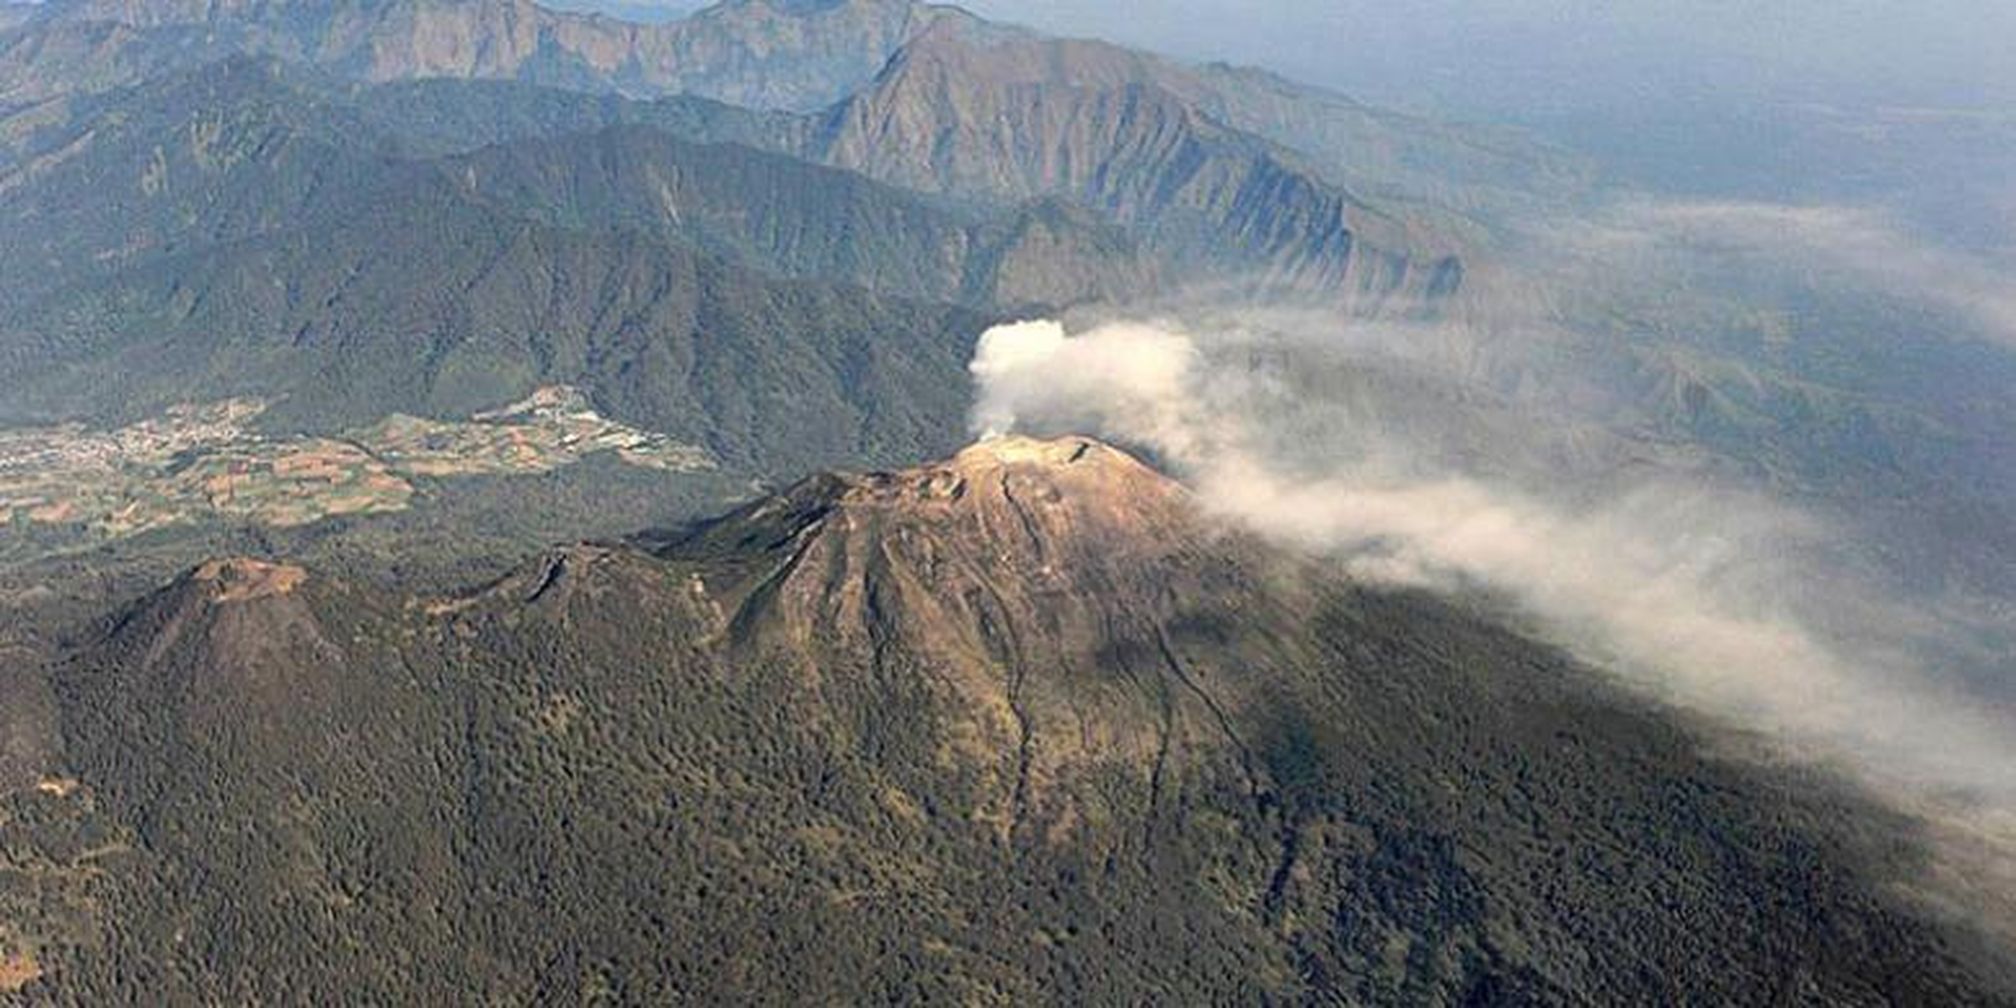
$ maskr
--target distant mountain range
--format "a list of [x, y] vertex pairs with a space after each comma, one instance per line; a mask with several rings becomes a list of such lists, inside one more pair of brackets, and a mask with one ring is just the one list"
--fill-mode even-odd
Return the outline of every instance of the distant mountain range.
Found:
[[1834, 823], [1875, 814], [1787, 772], [1742, 772], [1699, 754], [1690, 736], [1614, 695], [1559, 657], [1431, 598], [1365, 590], [1213, 524], [1180, 487], [1098, 442], [1009, 439], [901, 473], [820, 476], [667, 543], [557, 549], [490, 585], [438, 598], [399, 598], [294, 565], [242, 559], [209, 562], [106, 621], [43, 681], [14, 680], [5, 699], [18, 739], [62, 739], [43, 751], [17, 749], [0, 837], [44, 860], [0, 886], [7, 940], [57, 989], [80, 999], [246, 1000], [342, 989], [361, 1000], [1041, 1000], [1068, 990], [1096, 1000], [1283, 999], [1497, 1004], [1797, 997], [1835, 1003], [1969, 1003], [1987, 991], [1936, 932], [1909, 921], [1877, 885], [1899, 856]]
[[[1194, 65], [1093, 41], [1058, 39], [903, 0], [797, 3], [739, 0], [663, 24], [638, 25], [500, 0], [59, 2], [11, 8], [0, 26], [0, 363], [0, 420], [130, 422], [176, 402], [249, 395], [282, 400], [266, 420], [326, 434], [400, 410], [451, 418], [551, 383], [581, 387], [610, 415], [705, 446], [755, 478], [786, 479], [817, 463], [893, 464], [952, 447], [965, 380], [957, 365], [989, 322], [1076, 308], [1111, 312], [1200, 289], [1396, 321], [1555, 322], [1578, 335], [1572, 347], [1539, 347], [1523, 328], [1497, 341], [1528, 357], [1473, 376], [1507, 395], [1557, 398], [1530, 359], [1589, 369], [1632, 406], [1613, 420], [1646, 438], [1705, 445], [1739, 471], [1833, 500], [1846, 473], [1888, 486], [1931, 480], [1971, 496], [1952, 513], [1990, 508], [2008, 472], [1967, 472], [2006, 423], [2002, 358], [1896, 337], [1928, 320], [1892, 299], [1839, 311], [1799, 285], [1673, 276], [1600, 292], [1542, 275], [1574, 235], [1595, 173], [1587, 163], [1511, 131], [1410, 119], [1250, 69]], [[712, 403], [679, 380], [642, 379], [633, 354], [604, 348], [624, 328], [630, 345], [738, 345], [747, 331], [768, 332], [759, 362], [716, 372]], [[643, 296], [612, 277], [660, 277], [665, 260], [692, 261], [752, 294], [698, 312], [676, 284]], [[839, 391], [858, 371], [832, 331], [909, 362], [871, 397]], [[808, 422], [822, 444], [799, 452], [795, 434], [752, 434], [771, 416]], [[598, 287], [556, 296], [567, 321], [522, 299], [593, 276]], [[803, 306], [816, 287], [826, 334]]]
[[168, 0], [60, 0], [47, 4], [33, 33], [6, 49], [0, 96], [19, 101], [63, 92], [76, 83], [60, 70], [86, 60], [109, 72], [86, 79], [91, 87], [132, 82], [139, 71], [209, 60], [226, 51], [269, 55], [369, 81], [441, 77], [524, 80], [561, 86], [616, 89], [635, 94], [692, 93], [750, 106], [812, 110], [834, 102], [873, 76], [895, 50], [932, 21], [966, 14], [907, 0], [852, 0], [830, 3], [739, 0], [672, 23], [647, 25], [546, 9], [526, 0]]
[[[666, 25], [638, 26], [503, 1], [88, 3], [42, 5], [1, 36], [0, 213], [0, 357], [18, 379], [0, 387], [0, 417], [129, 420], [176, 402], [248, 394], [283, 399], [268, 420], [328, 431], [396, 410], [456, 416], [548, 383], [582, 386], [605, 410], [778, 476], [833, 457], [888, 463], [949, 445], [919, 440], [921, 427], [956, 430], [961, 360], [988, 318], [1087, 304], [1121, 304], [1201, 281], [1318, 299], [1365, 314], [1431, 314], [1462, 292], [1487, 195], [1467, 208], [1418, 202], [1434, 191], [1490, 192], [1462, 174], [1482, 171], [1523, 192], [1560, 163], [1546, 151], [1424, 127], [1255, 73], [1189, 66], [1100, 44], [1056, 41], [943, 8], [884, 0], [807, 4], [736, 1]], [[784, 342], [696, 391], [641, 362], [687, 360], [688, 350], [615, 350], [602, 341], [666, 348], [667, 326], [743, 354], [755, 329]], [[800, 439], [730, 433], [796, 413], [840, 442], [784, 450]], [[868, 408], [860, 357], [866, 346], [905, 362]], [[1387, 206], [1352, 192], [1359, 180], [1397, 193]], [[724, 284], [752, 293], [708, 306], [705, 293]], [[818, 360], [810, 386], [781, 375]], [[698, 270], [721, 279], [696, 285], [669, 279]], [[788, 408], [757, 389], [797, 389]], [[1366, 152], [1347, 162], [1331, 156], [1341, 144]]]
[[604, 17], [547, 10], [525, 0], [347, 0], [337, 3], [261, 0], [51, 0], [22, 35], [0, 46], [0, 101], [18, 103], [49, 95], [135, 82], [167, 67], [199, 65], [227, 52], [271, 55], [360, 80], [380, 82], [434, 78], [512, 80], [637, 97], [698, 96], [751, 108], [818, 113], [866, 91], [899, 64], [966, 62], [993, 72], [966, 74], [968, 85], [986, 85], [1008, 64], [1047, 72], [1042, 83], [1107, 90], [1135, 84], [1162, 92], [1227, 126], [1312, 155], [1338, 183], [1431, 192], [1445, 200], [1474, 200], [1481, 189], [1525, 200], [1587, 183], [1587, 167], [1516, 133], [1481, 127], [1459, 128], [1384, 112], [1259, 71], [1218, 65], [1198, 67], [1097, 42], [1057, 40], [983, 21], [957, 8], [906, 0], [730, 0], [665, 24], [629, 24]]

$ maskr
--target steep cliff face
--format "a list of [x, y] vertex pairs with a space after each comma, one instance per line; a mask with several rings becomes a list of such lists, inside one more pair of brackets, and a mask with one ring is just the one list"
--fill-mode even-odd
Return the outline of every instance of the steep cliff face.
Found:
[[936, 23], [972, 20], [969, 15], [953, 7], [898, 0], [735, 0], [706, 9], [686, 20], [641, 37], [638, 64], [664, 68], [640, 71], [638, 77], [663, 91], [697, 94], [749, 107], [812, 111], [837, 102], [872, 78], [898, 48]]
[[1444, 292], [1460, 275], [1451, 238], [1382, 212], [1337, 188], [1298, 155], [1217, 122], [1157, 83], [1159, 60], [1097, 43], [1054, 40], [1008, 31], [948, 25], [935, 28], [901, 51], [873, 85], [828, 113], [809, 144], [811, 156], [906, 187], [967, 199], [1012, 200], [1041, 195], [1069, 199], [1140, 231], [1190, 269], [1301, 290], [1347, 292], [1363, 306]]
[[1594, 167], [1579, 156], [1511, 128], [1440, 122], [1365, 105], [1347, 97], [1250, 68], [1214, 64], [1199, 66], [1161, 59], [1147, 68], [1156, 85], [1231, 127], [1303, 153], [1325, 179], [1375, 199], [1409, 207], [1411, 211], [1457, 211], [1452, 223], [1473, 215], [1489, 220], [1507, 212], [1557, 206], [1593, 189]]
[[219, 40], [196, 37], [178, 39], [179, 45], [171, 45], [146, 29], [115, 22], [80, 20], [49, 16], [47, 6], [37, 6], [38, 16], [25, 18], [0, 34], [0, 104], [12, 108], [25, 107], [78, 92], [91, 93], [126, 86], [154, 75], [228, 56], [232, 50]]
[[[526, 0], [343, 0], [311, 3], [288, 0], [175, 0], [161, 4], [122, 0], [59, 0], [42, 19], [53, 39], [84, 25], [115, 26], [127, 34], [103, 37], [98, 49], [133, 47], [140, 52], [207, 39], [245, 51], [310, 63], [371, 82], [436, 77], [526, 80], [639, 94], [691, 93], [758, 108], [812, 110], [838, 100], [874, 75], [897, 48], [935, 21], [967, 17], [953, 10], [901, 0], [843, 0], [797, 4], [786, 0], [736, 0], [667, 24], [642, 24], [549, 10]], [[60, 80], [35, 81], [16, 75], [12, 97], [27, 98], [63, 86]]]

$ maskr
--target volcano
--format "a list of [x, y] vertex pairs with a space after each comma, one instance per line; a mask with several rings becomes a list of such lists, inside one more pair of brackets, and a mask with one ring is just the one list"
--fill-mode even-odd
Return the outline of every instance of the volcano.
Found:
[[496, 582], [451, 597], [401, 598], [302, 568], [245, 560], [211, 562], [109, 621], [50, 671], [70, 792], [15, 796], [9, 850], [47, 848], [75, 899], [9, 902], [45, 988], [68, 999], [283, 1000], [340, 992], [362, 1000], [626, 1000], [1231, 1001], [1972, 1003], [1997, 996], [1952, 933], [1915, 915], [1895, 884], [1920, 866], [1908, 826], [1812, 772], [1742, 766], [1709, 755], [1699, 729], [1608, 687], [1591, 671], [1455, 602], [1361, 584], [1210, 517], [1182, 486], [1117, 448], [1087, 439], [998, 438], [905, 472], [822, 475], [671, 538], [556, 548]]

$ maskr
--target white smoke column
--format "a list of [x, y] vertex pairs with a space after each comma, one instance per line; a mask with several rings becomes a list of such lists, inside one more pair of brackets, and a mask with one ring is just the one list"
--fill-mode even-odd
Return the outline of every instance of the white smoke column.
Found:
[[1286, 476], [1258, 446], [1261, 419], [1242, 415], [1238, 370], [1209, 368], [1195, 341], [1168, 326], [1108, 325], [1073, 338], [1057, 323], [1035, 322], [995, 329], [984, 336], [972, 368], [979, 386], [974, 422], [978, 432], [1089, 433], [1152, 449], [1190, 481], [1206, 507], [1295, 546], [1346, 557], [1358, 575], [1427, 586], [1457, 581], [1486, 585], [1514, 599], [1558, 642], [1675, 702], [1769, 734], [1795, 753], [1837, 761], [1897, 795], [1962, 795], [2003, 812], [2016, 808], [2016, 743], [2005, 717], [1944, 697], [1896, 655], [1859, 654], [1852, 660], [1801, 622], [1779, 599], [1825, 593], [1812, 577], [1777, 568], [1769, 544], [1811, 533], [1799, 516], [1756, 502], [1661, 486], [1573, 508], [1457, 474], [1434, 479], [1394, 477], [1362, 464], [1316, 478]]
[[1101, 328], [1096, 339], [1069, 338], [1063, 325], [1054, 321], [1029, 321], [995, 327], [982, 335], [969, 368], [980, 391], [971, 422], [972, 433], [983, 438], [1010, 433], [1021, 416], [1040, 416], [1049, 424], [1111, 430], [1110, 424], [1123, 423], [1127, 429], [1118, 436], [1152, 445], [1174, 456], [1190, 456], [1201, 450], [1186, 408], [1195, 358], [1194, 346], [1182, 335], [1149, 325], [1121, 324]]
[[981, 335], [969, 369], [983, 393], [975, 408], [971, 426], [974, 433], [983, 439], [993, 439], [1009, 432], [1015, 424], [1014, 401], [1022, 397], [1013, 386], [1018, 381], [1047, 370], [1054, 358], [1063, 351], [1069, 341], [1064, 326], [1058, 322], [1038, 319], [993, 327]]

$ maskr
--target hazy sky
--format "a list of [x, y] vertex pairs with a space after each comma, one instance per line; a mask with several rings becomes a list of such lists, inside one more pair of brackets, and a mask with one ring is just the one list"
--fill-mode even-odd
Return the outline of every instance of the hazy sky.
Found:
[[1144, 0], [1123, 4], [1091, 0], [969, 0], [968, 7], [992, 17], [1120, 40], [1194, 57], [1262, 64], [1385, 102], [1478, 109], [1663, 99], [1676, 90], [1706, 96], [1736, 92], [1784, 99], [1976, 104], [2011, 98], [2016, 75], [2009, 52], [2016, 39], [2016, 2], [1998, 0], [1485, 0]]
[[[977, 13], [1065, 34], [1090, 35], [1190, 57], [1261, 65], [1385, 104], [1484, 115], [1532, 118], [1608, 104], [1728, 99], [1990, 106], [2016, 104], [2016, 0], [1128, 0], [962, 0]], [[604, 9], [631, 16], [654, 9], [678, 12], [706, 5], [700, 0], [548, 0], [555, 6]]]

